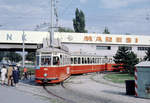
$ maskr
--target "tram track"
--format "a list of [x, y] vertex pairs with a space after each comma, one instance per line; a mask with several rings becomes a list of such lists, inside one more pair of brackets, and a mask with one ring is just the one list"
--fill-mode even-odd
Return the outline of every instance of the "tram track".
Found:
[[[54, 97], [59, 100], [63, 102], [60, 103], [100, 103], [98, 102], [105, 103], [109, 103], [107, 102], [114, 103], [120, 103], [115, 100], [110, 99], [104, 96], [104, 97], [100, 95], [97, 95], [98, 92], [94, 93], [92, 92], [96, 90], [94, 89], [89, 89], [86, 83], [88, 82], [94, 84], [94, 85], [97, 84], [94, 80], [94, 82], [91, 82], [91, 76], [92, 76], [94, 75], [84, 76], [84, 75], [80, 77], [83, 79], [79, 79], [81, 78], [79, 77], [74, 78], [73, 82], [70, 83], [72, 84], [66, 84], [69, 82], [64, 82], [63, 84], [63, 82], [58, 85], [48, 86], [43, 86], [43, 88], [49, 95], [47, 96], [52, 96], [53, 99]], [[78, 86], [76, 88], [76, 85], [80, 85], [82, 86], [80, 87], [84, 89], [85, 90], [81, 90], [77, 88], [81, 88]], [[80, 82], [81, 83], [76, 84], [76, 82], [74, 84], [74, 81]], [[102, 91], [102, 95], [104, 92], [105, 91]]]
[[[59, 95], [49, 90], [46, 85], [43, 85], [43, 88], [48, 94], [57, 98], [64, 101], [66, 103], [78, 103], [74, 101], [67, 98], [62, 97], [64, 96], [59, 96]], [[60, 86], [65, 89], [66, 89], [66, 88], [63, 83], [64, 82], [60, 83]]]

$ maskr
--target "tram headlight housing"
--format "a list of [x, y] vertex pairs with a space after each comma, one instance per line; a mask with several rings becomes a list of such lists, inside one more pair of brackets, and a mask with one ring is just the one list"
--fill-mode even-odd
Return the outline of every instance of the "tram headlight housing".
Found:
[[44, 73], [44, 77], [47, 77], [47, 73]]

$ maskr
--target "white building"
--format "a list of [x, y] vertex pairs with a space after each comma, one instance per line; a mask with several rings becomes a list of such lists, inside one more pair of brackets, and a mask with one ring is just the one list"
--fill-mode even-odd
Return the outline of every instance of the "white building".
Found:
[[[110, 57], [114, 56], [116, 52], [120, 46], [128, 46], [131, 50], [135, 52], [139, 58], [143, 58], [145, 56], [145, 52], [147, 48], [150, 48], [150, 36], [140, 35], [125, 35], [109, 34], [105, 34], [87, 33], [65, 33], [55, 32], [54, 34], [54, 38], [59, 39], [64, 45], [68, 46], [70, 52], [75, 53], [85, 53], [90, 54], [88, 53], [104, 56]], [[0, 44], [6, 43], [9, 44], [22, 43], [22, 39], [23, 31], [9, 31], [1, 30], [0, 33]], [[25, 36], [25, 43], [32, 44], [41, 44], [43, 40], [43, 38], [49, 38], [49, 34], [48, 32], [30, 31], [26, 31], [24, 32]]]
[[83, 52], [95, 54], [103, 56], [112, 57], [116, 54], [116, 52], [120, 46], [126, 46], [130, 49], [136, 53], [139, 58], [143, 58], [145, 55], [145, 50], [146, 52], [147, 48], [150, 48], [150, 36], [138, 35], [125, 35], [109, 34], [105, 34], [81, 33], [55, 33], [55, 38], [59, 38], [63, 44], [67, 45], [69, 48], [70, 52], [76, 52], [78, 53]]

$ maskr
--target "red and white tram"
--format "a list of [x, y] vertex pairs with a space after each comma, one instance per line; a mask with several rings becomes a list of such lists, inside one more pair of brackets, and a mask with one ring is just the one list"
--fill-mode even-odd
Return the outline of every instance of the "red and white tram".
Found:
[[37, 50], [36, 59], [37, 65], [36, 63], [35, 79], [37, 83], [57, 83], [63, 81], [70, 76], [70, 57], [69, 52], [62, 49], [54, 48], [44, 48]]
[[71, 74], [80, 74], [92, 72], [108, 71], [112, 71], [115, 70], [112, 58], [110, 58], [94, 55], [84, 55], [86, 54], [73, 55], [73, 54], [70, 56], [69, 52], [62, 49], [54, 48], [43, 48], [38, 50], [37, 51], [37, 56], [36, 54], [37, 60], [37, 64], [36, 68], [35, 77], [37, 83], [56, 83], [61, 82], [68, 78]]

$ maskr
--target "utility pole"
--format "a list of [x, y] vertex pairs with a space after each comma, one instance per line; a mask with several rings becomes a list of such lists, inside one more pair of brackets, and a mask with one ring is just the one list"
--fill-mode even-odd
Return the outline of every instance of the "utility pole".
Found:
[[[51, 14], [50, 27], [50, 46], [52, 49], [52, 51], [54, 47], [53, 46], [53, 36], [54, 38], [53, 29], [53, 0], [51, 0]], [[53, 65], [53, 56], [51, 59], [51, 65]]]
[[50, 47], [53, 47], [53, 36], [54, 38], [53, 31], [53, 0], [51, 0], [51, 15], [50, 28]]
[[22, 56], [23, 60], [22, 61], [22, 66], [24, 69], [25, 65], [25, 38], [24, 29], [23, 31], [22, 40], [23, 44], [22, 47], [23, 45]]

